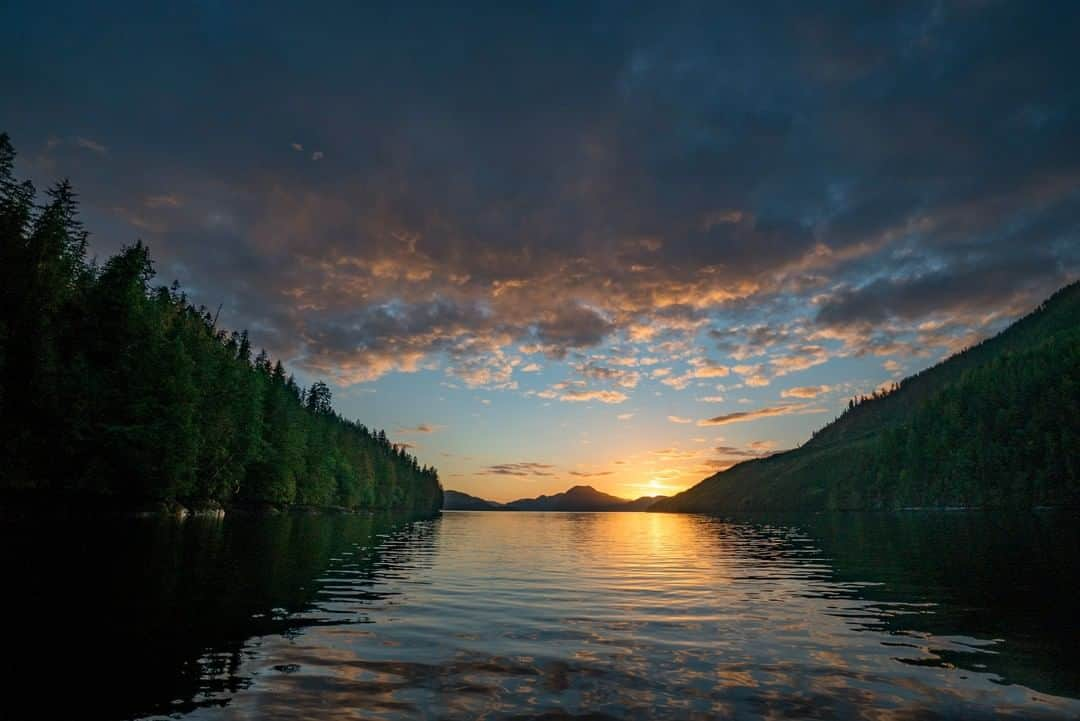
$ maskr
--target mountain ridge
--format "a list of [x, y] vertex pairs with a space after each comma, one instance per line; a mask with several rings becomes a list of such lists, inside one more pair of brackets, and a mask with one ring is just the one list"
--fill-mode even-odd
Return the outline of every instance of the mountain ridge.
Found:
[[449, 489], [443, 490], [443, 510], [499, 510], [502, 506], [502, 504], [475, 496], [462, 492]]
[[448, 490], [444, 491], [444, 509], [449, 510], [533, 511], [553, 511], [570, 512], [593, 511], [644, 511], [664, 496], [644, 496], [634, 499], [627, 499], [602, 492], [588, 485], [578, 485], [559, 493], [528, 498], [521, 498], [505, 503], [491, 501], [458, 491]]
[[895, 509], [917, 507], [979, 507], [1061, 505], [1080, 505], [1080, 464], [1074, 461], [1080, 442], [1080, 411], [1077, 389], [1080, 379], [1080, 283], [1072, 282], [998, 334], [904, 380], [888, 392], [860, 400], [798, 448], [741, 463], [706, 478], [688, 490], [652, 505], [652, 511], [692, 512]]

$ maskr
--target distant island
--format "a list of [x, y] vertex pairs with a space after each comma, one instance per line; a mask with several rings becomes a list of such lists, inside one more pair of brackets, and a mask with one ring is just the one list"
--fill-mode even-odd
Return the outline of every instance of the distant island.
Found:
[[668, 499], [659, 501], [649, 510], [675, 512], [712, 512], [802, 510], [888, 510], [922, 508], [1034, 508], [1046, 506], [1080, 506], [1080, 283], [1073, 282], [998, 335], [873, 395], [852, 400], [844, 413], [797, 449], [737, 464]]
[[569, 512], [592, 511], [610, 512], [615, 511], [644, 511], [665, 496], [645, 496], [631, 500], [604, 493], [590, 486], [577, 485], [562, 493], [515, 500], [504, 504], [484, 499], [461, 492], [452, 490], [444, 491], [444, 510], [522, 511], [556, 511]]
[[6, 134], [0, 134], [0, 433], [0, 497], [3, 507], [60, 506], [75, 499], [79, 510], [100, 506], [110, 509], [221, 513], [225, 507], [274, 510], [285, 508], [387, 509], [426, 514], [437, 512], [443, 497], [437, 473], [388, 439], [386, 434], [339, 415], [332, 407], [330, 387], [318, 380], [305, 389], [264, 351], [255, 353], [247, 334], [218, 328], [217, 314], [192, 303], [178, 286], [153, 286], [154, 269], [148, 248], [139, 241], [100, 264], [86, 256], [88, 235], [79, 221], [77, 197], [66, 180], [54, 185], [40, 206], [33, 185], [13, 177], [15, 154]]

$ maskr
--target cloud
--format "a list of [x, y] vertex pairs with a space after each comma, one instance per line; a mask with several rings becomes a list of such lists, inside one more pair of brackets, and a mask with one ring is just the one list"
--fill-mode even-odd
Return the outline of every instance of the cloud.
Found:
[[790, 349], [778, 357], [772, 358], [769, 362], [775, 376], [782, 376], [828, 362], [829, 356], [825, 348], [819, 345], [802, 345]]
[[731, 369], [707, 359], [698, 357], [688, 360], [689, 368], [681, 375], [663, 377], [660, 382], [677, 390], [685, 389], [693, 380], [723, 377], [729, 375]]
[[522, 373], [531, 373], [538, 372], [542, 369], [540, 365], [534, 362], [527, 364], [520, 369]]
[[[810, 368], [828, 362], [830, 355], [822, 345], [797, 344], [778, 351], [766, 362], [735, 365], [731, 369], [742, 377], [744, 385], [751, 387], [762, 387], [770, 385], [772, 379]], [[793, 334], [785, 336], [790, 339]]]
[[623, 413], [616, 416], [617, 420], [621, 421], [625, 421], [629, 420], [633, 418], [635, 414], [633, 413]]
[[708, 334], [715, 342], [718, 349], [730, 355], [735, 359], [740, 361], [762, 355], [777, 346], [791, 339], [793, 332], [787, 328], [762, 324], [760, 325], [720, 329], [714, 328], [709, 330]]
[[396, 432], [403, 433], [420, 433], [427, 434], [442, 430], [446, 426], [425, 423], [421, 423], [411, 427], [398, 427]]
[[[338, 63], [319, 62], [319, 53], [260, 52], [260, 72], [218, 83], [219, 62], [193, 63], [183, 99], [149, 120], [128, 107], [163, 107], [157, 82], [178, 57], [197, 57], [198, 33], [161, 15], [146, 21], [162, 51], [133, 64], [123, 104], [108, 92], [87, 92], [85, 79], [114, 77], [115, 43], [83, 43], [79, 77], [62, 71], [64, 35], [31, 32], [13, 41], [7, 79], [20, 102], [20, 134], [42, 153], [35, 171], [75, 176], [86, 209], [124, 208], [135, 230], [155, 233], [153, 250], [163, 275], [182, 279], [198, 301], [213, 307], [224, 299], [235, 323], [294, 367], [345, 384], [370, 382], [390, 373], [440, 370], [469, 387], [511, 390], [518, 348], [575, 366], [642, 370], [645, 354], [672, 372], [649, 374], [675, 390], [718, 375], [729, 365], [760, 367], [742, 380], [754, 386], [825, 363], [839, 353], [914, 357], [963, 344], [1023, 312], [1080, 271], [1080, 247], [1074, 241], [1080, 217], [1080, 140], [1073, 130], [1080, 93], [1069, 72], [1080, 63], [1080, 50], [1069, 35], [1080, 9], [1069, 4], [1032, 11], [1010, 3], [960, 3], [902, 7], [791, 4], [770, 13], [704, 2], [643, 24], [633, 12], [603, 18], [611, 31], [598, 41], [588, 10], [550, 7], [537, 22], [559, 21], [561, 53], [553, 61], [545, 37], [476, 26], [455, 35], [430, 18], [379, 18], [379, 37], [356, 45], [348, 29], [372, 26], [374, 10], [357, 3], [332, 27], [301, 16], [291, 36], [356, 50]], [[316, 174], [274, 156], [286, 137], [316, 138], [336, 156]], [[625, 397], [643, 385], [629, 374], [563, 390], [569, 401], [595, 391]], [[82, 150], [109, 153], [81, 124], [92, 121], [132, 143], [103, 163], [88, 163]], [[304, 89], [305, 118], [320, 118], [316, 128], [281, 110], [281, 77]], [[142, 206], [146, 177], [163, 179], [183, 206]], [[394, 63], [403, 39], [427, 47], [440, 62]], [[255, 39], [223, 25], [224, 45], [248, 57]], [[93, 26], [122, 27], [123, 9], [105, 7]], [[51, 109], [71, 106], [84, 110], [60, 128]], [[219, 108], [214, 134], [206, 134], [199, 108]], [[698, 366], [702, 342], [729, 358]], [[591, 359], [610, 343], [626, 346], [619, 358]], [[461, 41], [485, 50], [480, 55], [455, 52]], [[322, 154], [295, 141], [289, 152]], [[551, 106], [572, 111], [553, 124]], [[361, 73], [384, 82], [356, 85]], [[479, 66], [480, 56], [505, 60]]]
[[742, 376], [744, 385], [752, 387], [760, 387], [769, 385], [770, 381], [765, 372], [765, 364], [760, 363], [752, 365], [739, 365], [732, 367], [735, 372]]
[[597, 311], [580, 303], [575, 303], [568, 305], [560, 305], [553, 309], [541, 313], [539, 320], [534, 325], [535, 336], [544, 353], [552, 358], [559, 359], [563, 358], [568, 350], [598, 345], [604, 338], [614, 330], [614, 325]]
[[781, 392], [781, 396], [787, 398], [792, 398], [811, 399], [830, 391], [830, 386], [826, 385], [817, 385], [815, 386], [803, 386], [786, 389]]
[[609, 476], [613, 474], [613, 471], [598, 471], [594, 472], [574, 471], [569, 471], [569, 475], [576, 477], [581, 477], [585, 478]]
[[321, 151], [314, 151], [311, 155], [311, 160], [318, 161], [324, 158], [324, 153]]
[[516, 462], [491, 465], [482, 468], [478, 473], [486, 475], [499, 475], [521, 477], [539, 476], [543, 477], [556, 475], [554, 472], [555, 466], [549, 464], [537, 462]]
[[482, 339], [466, 336], [445, 344], [445, 352], [448, 358], [446, 373], [460, 379], [468, 388], [516, 389], [519, 385], [512, 378], [514, 369], [520, 361], [518, 357], [509, 355], [489, 339]]
[[73, 142], [77, 147], [89, 150], [99, 155], [105, 156], [109, 154], [109, 150], [104, 144], [88, 138], [82, 137], [73, 137]]
[[641, 380], [640, 372], [621, 367], [606, 367], [601, 365], [596, 361], [590, 361], [577, 365], [575, 369], [578, 374], [589, 379], [612, 382], [622, 388], [631, 389], [635, 388]]
[[693, 422], [693, 420], [689, 418], [682, 417], [674, 415], [668, 415], [667, 418], [670, 422], [678, 424], [688, 424]]
[[183, 206], [183, 202], [181, 198], [174, 194], [162, 194], [158, 195], [147, 196], [144, 200], [144, 206], [151, 209], [172, 208], [179, 208]]
[[693, 377], [698, 378], [709, 378], [724, 377], [730, 374], [729, 368], [704, 358], [695, 358], [690, 361], [690, 365], [693, 370]]
[[628, 396], [622, 392], [606, 390], [571, 390], [563, 393], [558, 396], [559, 400], [569, 402], [578, 402], [597, 401], [608, 404], [618, 404], [627, 400]]
[[812, 408], [803, 402], [796, 404], [785, 404], [746, 411], [735, 412], [697, 421], [697, 426], [709, 426], [724, 425], [739, 422], [747, 422], [769, 417], [798, 414], [825, 412], [824, 408]]
[[752, 441], [747, 448], [728, 445], [720, 445], [712, 449], [718, 456], [706, 459], [700, 472], [711, 473], [725, 470], [742, 461], [765, 457], [770, 455], [774, 452], [776, 444], [772, 441]]
[[758, 458], [769, 453], [769, 449], [760, 447], [741, 448], [733, 446], [721, 445], [712, 449], [726, 459], [735, 458]]
[[883, 324], [892, 320], [908, 321], [922, 319], [945, 312], [962, 316], [976, 314], [987, 309], [1018, 302], [1028, 304], [1044, 295], [1044, 283], [1032, 286], [1029, 276], [1039, 276], [1039, 268], [1046, 270], [1049, 261], [1054, 285], [1063, 284], [1068, 275], [1053, 272], [1053, 261], [1037, 248], [1028, 254], [1003, 249], [1003, 253], [983, 258], [973, 263], [950, 264], [938, 270], [928, 271], [914, 276], [879, 279], [858, 287], [848, 287], [830, 295], [820, 304], [815, 320], [819, 325], [845, 327], [869, 324]]
[[701, 450], [685, 450], [677, 448], [666, 448], [650, 451], [650, 454], [667, 461], [672, 461], [685, 460], [695, 458], [700, 455]]

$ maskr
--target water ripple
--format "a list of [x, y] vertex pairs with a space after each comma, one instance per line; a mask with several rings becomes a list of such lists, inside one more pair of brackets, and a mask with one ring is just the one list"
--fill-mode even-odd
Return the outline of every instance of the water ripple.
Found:
[[[942, 610], [937, 600], [870, 598], [882, 582], [839, 579], [833, 562], [808, 534], [786, 525], [727, 523], [714, 518], [645, 514], [447, 513], [439, 520], [411, 525], [332, 560], [311, 606], [298, 615], [310, 627], [292, 637], [265, 636], [252, 641], [243, 662], [248, 684], [207, 690], [207, 698], [221, 702], [195, 710], [194, 718], [444, 719], [575, 719], [852, 718], [867, 719], [980, 718], [1078, 718], [1080, 702], [1007, 683], [980, 662], [998, 653], [1002, 639], [918, 631], [918, 618], [933, 618]], [[236, 673], [206, 660], [224, 678]]]

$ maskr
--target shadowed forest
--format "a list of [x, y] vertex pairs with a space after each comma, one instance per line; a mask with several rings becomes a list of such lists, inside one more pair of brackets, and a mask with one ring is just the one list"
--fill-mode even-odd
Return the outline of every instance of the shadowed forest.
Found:
[[15, 153], [6, 134], [0, 136], [0, 405], [0, 488], [9, 494], [83, 496], [129, 503], [181, 502], [196, 507], [220, 504], [338, 506], [352, 509], [391, 508], [424, 513], [440, 508], [442, 494], [436, 469], [424, 466], [384, 435], [335, 413], [328, 386], [320, 381], [305, 389], [264, 351], [254, 353], [246, 332], [224, 331], [206, 308], [195, 306], [178, 287], [156, 287], [150, 250], [139, 241], [100, 264], [87, 258], [87, 232], [79, 221], [77, 194], [66, 180], [55, 184], [42, 199], [31, 183], [14, 177]]
[[853, 399], [844, 413], [797, 449], [741, 463], [651, 507], [662, 511], [813, 510], [895, 510], [914, 507], [1017, 508], [1080, 505], [1080, 467], [1076, 458], [1080, 442], [1080, 409], [1077, 390], [1080, 379], [1080, 283], [1071, 283], [1000, 334], [871, 396]]

